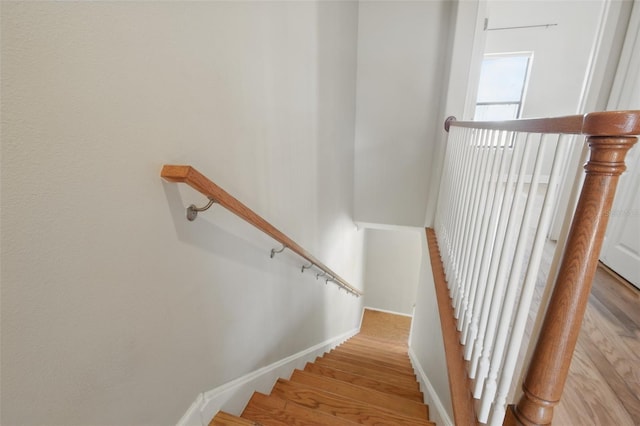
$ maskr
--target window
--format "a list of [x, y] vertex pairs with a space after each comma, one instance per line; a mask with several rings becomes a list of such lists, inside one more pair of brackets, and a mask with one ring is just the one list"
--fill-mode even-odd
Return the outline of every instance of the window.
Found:
[[497, 54], [485, 55], [482, 65], [479, 83], [474, 120], [490, 120], [491, 121], [515, 119], [520, 117], [530, 68], [534, 53]]

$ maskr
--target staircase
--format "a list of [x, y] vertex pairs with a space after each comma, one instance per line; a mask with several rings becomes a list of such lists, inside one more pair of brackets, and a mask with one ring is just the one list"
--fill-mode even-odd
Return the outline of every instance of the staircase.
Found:
[[295, 370], [289, 379], [278, 379], [269, 396], [256, 391], [239, 417], [220, 411], [208, 426], [234, 426], [249, 425], [258, 426], [327, 425], [345, 426], [358, 424], [399, 426], [404, 425], [434, 425], [429, 419], [428, 406], [423, 403], [423, 398], [407, 353], [407, 346], [410, 318], [371, 310], [365, 310], [360, 333], [311, 363], [307, 363], [304, 370]]

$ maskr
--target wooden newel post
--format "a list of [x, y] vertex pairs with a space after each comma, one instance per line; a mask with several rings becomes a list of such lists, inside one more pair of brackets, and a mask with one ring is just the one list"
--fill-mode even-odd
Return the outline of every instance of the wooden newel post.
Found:
[[516, 406], [510, 406], [504, 421], [504, 425], [551, 425], [554, 408], [559, 402], [564, 386], [589, 296], [619, 176], [626, 169], [624, 161], [627, 152], [636, 141], [635, 135], [640, 134], [640, 115], [636, 112], [595, 113], [586, 115], [583, 124], [583, 130], [590, 148], [590, 157], [585, 166], [586, 176], [576, 209], [556, 282], [523, 386], [524, 394]]

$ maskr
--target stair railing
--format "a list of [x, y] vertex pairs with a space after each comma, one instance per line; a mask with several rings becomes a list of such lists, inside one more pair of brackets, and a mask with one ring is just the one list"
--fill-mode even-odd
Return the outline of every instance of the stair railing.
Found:
[[[461, 122], [449, 117], [444, 125], [449, 134], [434, 226], [455, 317], [475, 401], [477, 422], [493, 425], [542, 425], [551, 423], [554, 408], [560, 400], [590, 291], [619, 175], [625, 170], [624, 158], [640, 131], [640, 111], [620, 111], [547, 119], [518, 120], [501, 122]], [[591, 155], [585, 166], [586, 174], [565, 243], [557, 245], [558, 270], [550, 270], [548, 280], [552, 288], [547, 306], [540, 306], [544, 315], [536, 344], [532, 335], [532, 356], [522, 387], [523, 394], [516, 405], [508, 405], [513, 386], [521, 379], [515, 370], [530, 342], [523, 342], [536, 285], [559, 192], [572, 144], [587, 143]]]
[[333, 282], [341, 288], [358, 297], [364, 293], [354, 287], [305, 249], [252, 210], [191, 166], [187, 165], [164, 165], [161, 172], [161, 177], [170, 182], [184, 183], [201, 193], [209, 199], [208, 205], [198, 208], [192, 205], [187, 208], [187, 216], [188, 220], [194, 220], [198, 212], [206, 210], [214, 204], [218, 204], [263, 232], [281, 244], [283, 248], [271, 250], [271, 257], [287, 249], [295, 253], [311, 264], [301, 266], [301, 273], [306, 269], [315, 268], [323, 272], [316, 275], [316, 277], [322, 277], [326, 283]]

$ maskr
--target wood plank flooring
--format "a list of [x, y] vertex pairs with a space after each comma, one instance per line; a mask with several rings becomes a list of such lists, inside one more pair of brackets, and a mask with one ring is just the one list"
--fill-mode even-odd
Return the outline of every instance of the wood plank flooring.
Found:
[[402, 345], [406, 348], [408, 344], [409, 333], [411, 325], [411, 317], [407, 316], [396, 315], [385, 312], [368, 309], [366, 309], [362, 319], [361, 330], [361, 334], [372, 337], [377, 337], [389, 342], [396, 342]]
[[565, 388], [560, 404], [555, 410], [553, 424], [563, 426], [581, 426], [596, 425], [627, 426], [640, 425], [640, 292], [632, 286], [615, 278], [602, 268], [598, 268]]
[[[561, 400], [554, 410], [553, 425], [562, 426], [629, 426], [640, 425], [640, 291], [601, 265], [596, 271], [588, 304]], [[530, 315], [525, 333], [525, 342], [529, 337], [533, 326], [535, 313], [540, 305], [550, 265], [557, 245], [549, 240], [545, 244], [544, 253], [539, 272]], [[522, 366], [524, 354], [522, 352], [518, 365]]]

